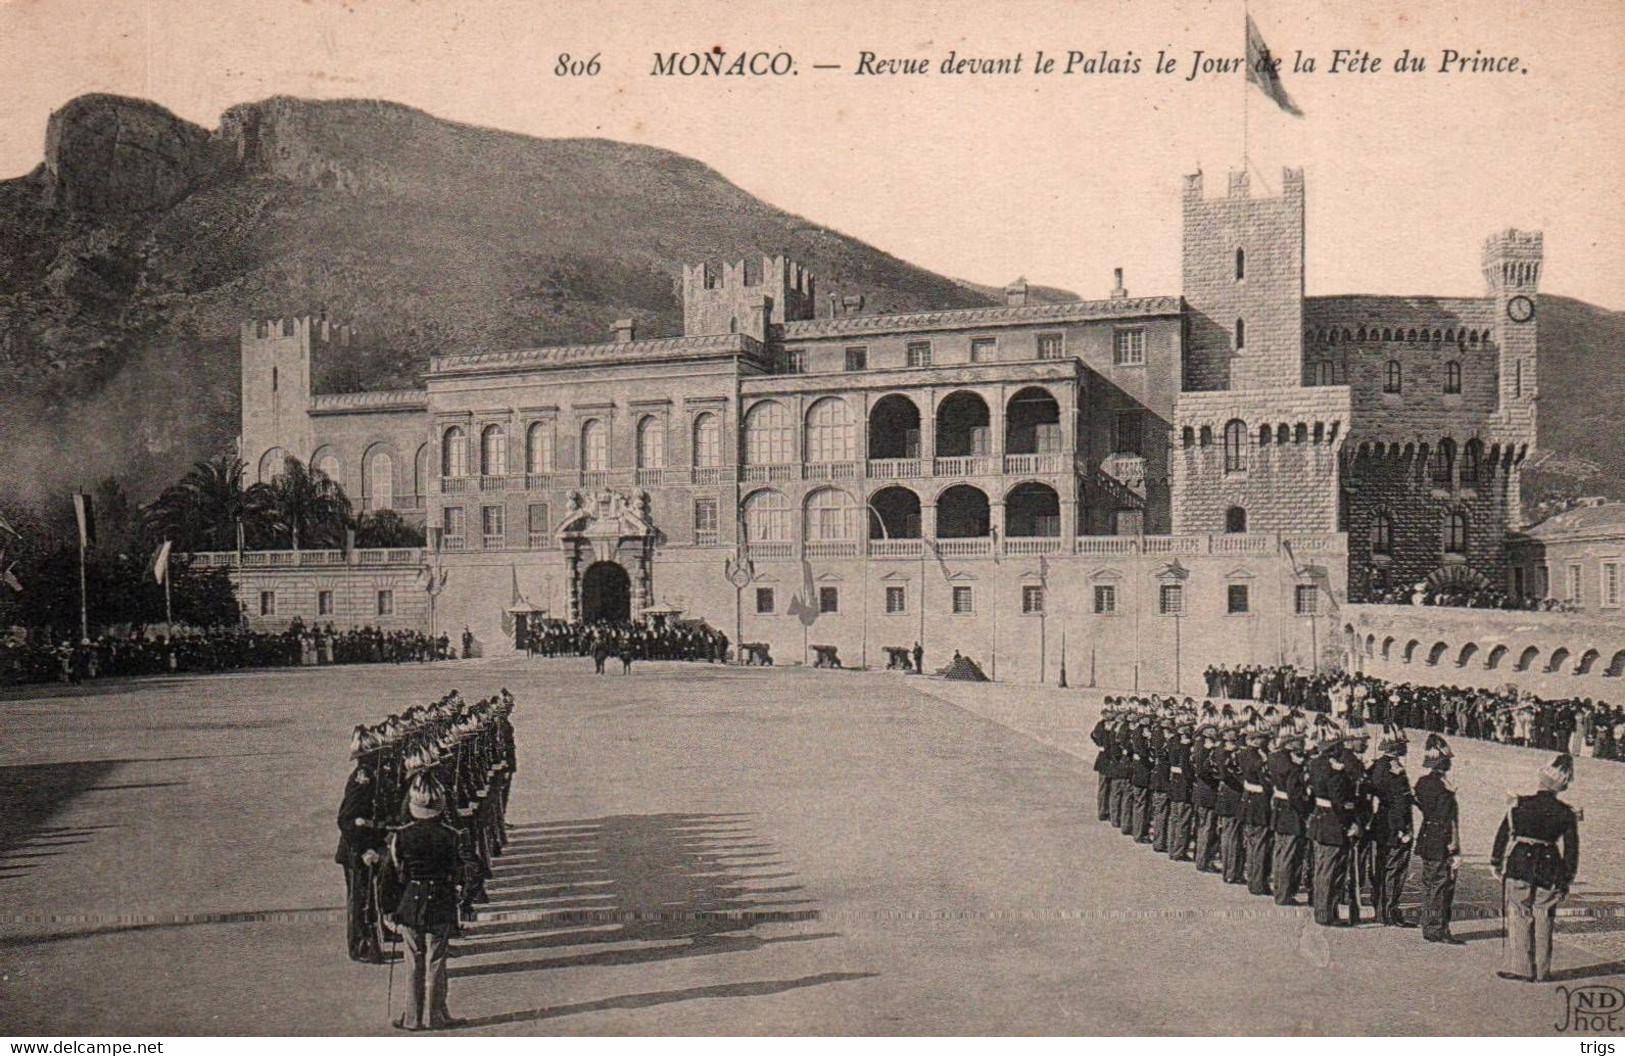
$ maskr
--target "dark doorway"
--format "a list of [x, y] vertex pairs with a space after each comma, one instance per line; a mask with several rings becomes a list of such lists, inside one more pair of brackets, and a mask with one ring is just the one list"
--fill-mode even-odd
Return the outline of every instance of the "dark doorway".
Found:
[[581, 597], [581, 612], [583, 621], [589, 623], [601, 621], [626, 622], [630, 620], [631, 588], [629, 575], [621, 565], [608, 561], [599, 561], [588, 567], [582, 578]]

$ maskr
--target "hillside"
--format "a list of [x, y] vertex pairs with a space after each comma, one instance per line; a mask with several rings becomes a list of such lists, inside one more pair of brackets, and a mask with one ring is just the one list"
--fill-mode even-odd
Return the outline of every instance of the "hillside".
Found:
[[[321, 311], [361, 327], [367, 344], [342, 362], [318, 363], [318, 386], [327, 391], [411, 385], [433, 350], [601, 340], [613, 319], [630, 316], [651, 336], [681, 332], [678, 268], [685, 262], [784, 251], [810, 266], [822, 293], [862, 292], [873, 311], [997, 304], [1003, 289], [944, 278], [756, 199], [697, 161], [667, 151], [602, 140], [546, 140], [448, 122], [394, 103], [277, 98], [232, 108], [211, 131], [145, 101], [96, 95], [75, 99], [51, 117], [42, 164], [24, 177], [0, 182], [0, 490], [19, 498], [115, 475], [142, 501], [194, 459], [223, 448], [237, 432], [237, 327], [247, 317]], [[1552, 455], [1538, 476], [1543, 486], [1625, 496], [1625, 383], [1608, 358], [1622, 345], [1622, 314], [1551, 296], [1541, 315], [1541, 443]], [[1034, 286], [1036, 300], [1066, 299], [1066, 292]]]

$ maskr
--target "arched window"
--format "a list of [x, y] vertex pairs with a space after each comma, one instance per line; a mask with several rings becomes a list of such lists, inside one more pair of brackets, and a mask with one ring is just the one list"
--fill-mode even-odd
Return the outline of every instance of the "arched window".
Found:
[[427, 486], [429, 474], [429, 445], [425, 443], [419, 445], [414, 460], [414, 494], [421, 497], [427, 494]]
[[766, 400], [754, 405], [745, 418], [745, 463], [753, 465], [786, 464], [795, 462], [794, 432], [788, 411], [783, 404], [773, 400]]
[[1245, 321], [1241, 318], [1236, 319], [1234, 333], [1234, 346], [1237, 351], [1241, 351], [1245, 346]]
[[1445, 394], [1460, 394], [1462, 390], [1462, 372], [1461, 363], [1453, 360], [1446, 363], [1444, 390]]
[[1466, 444], [1463, 450], [1460, 471], [1460, 479], [1463, 484], [1476, 484], [1479, 479], [1480, 467], [1482, 452], [1482, 443], [1476, 439], [1472, 439]]
[[1247, 529], [1247, 514], [1245, 508], [1238, 506], [1230, 506], [1226, 512], [1225, 532], [1232, 534], [1246, 533]]
[[481, 433], [480, 450], [480, 471], [482, 476], [505, 476], [507, 472], [507, 439], [505, 431], [502, 426], [493, 424], [485, 428]]
[[1233, 419], [1224, 426], [1224, 458], [1225, 472], [1237, 472], [1245, 468], [1244, 455], [1247, 438], [1245, 423], [1238, 419]]
[[366, 468], [367, 472], [366, 483], [368, 487], [371, 510], [393, 509], [394, 475], [393, 458], [387, 450], [377, 447], [370, 456]]
[[583, 423], [581, 434], [581, 467], [583, 471], [590, 472], [606, 471], [609, 467], [609, 454], [608, 431], [603, 421], [592, 417]]
[[851, 495], [837, 488], [824, 487], [816, 490], [808, 497], [805, 508], [804, 539], [808, 542], [841, 542], [858, 538], [859, 520], [859, 507]]
[[1378, 513], [1373, 522], [1371, 530], [1371, 553], [1375, 555], [1391, 555], [1393, 547], [1393, 524], [1391, 516], [1386, 513]]
[[845, 400], [837, 397], [828, 397], [817, 401], [808, 411], [806, 420], [804, 461], [810, 464], [848, 462], [855, 458], [855, 432], [849, 406]]
[[664, 424], [657, 416], [649, 415], [639, 420], [637, 428], [637, 468], [648, 469], [664, 468], [665, 464], [665, 433]]
[[1235, 280], [1240, 281], [1245, 278], [1245, 250], [1238, 248], [1235, 255]]
[[1433, 480], [1436, 485], [1447, 487], [1453, 483], [1453, 474], [1456, 448], [1453, 440], [1445, 437], [1434, 451], [1433, 468]]
[[1267, 445], [1271, 443], [1271, 428], [1268, 424], [1260, 425], [1258, 440], [1259, 445]]
[[444, 432], [442, 440], [442, 475], [446, 477], [463, 477], [467, 475], [467, 454], [466, 435], [460, 426], [451, 426]]
[[1384, 385], [1383, 392], [1391, 394], [1398, 394], [1402, 392], [1402, 367], [1398, 360], [1389, 360], [1386, 365]]
[[1288, 425], [1281, 423], [1277, 425], [1276, 438], [1276, 443], [1279, 445], [1287, 444], [1290, 440], [1290, 431]]
[[1195, 430], [1189, 426], [1185, 426], [1182, 431], [1182, 446], [1189, 449], [1195, 445]]
[[1201, 427], [1199, 435], [1199, 442], [1202, 447], [1212, 446], [1213, 442], [1213, 433], [1211, 426], [1205, 425]]
[[782, 493], [769, 489], [754, 492], [746, 499], [744, 513], [744, 526], [747, 543], [787, 542], [791, 539], [788, 501]]
[[716, 413], [705, 412], [696, 417], [694, 425], [693, 456], [694, 465], [701, 468], [716, 467], [722, 465], [722, 448], [720, 423]]
[[342, 470], [338, 457], [330, 447], [324, 447], [313, 456], [310, 464], [312, 469], [319, 472], [339, 486], [343, 488]]
[[1446, 523], [1445, 541], [1444, 549], [1447, 554], [1466, 554], [1468, 546], [1468, 521], [1467, 514], [1462, 511], [1454, 511], [1449, 514]]
[[526, 472], [534, 474], [551, 472], [554, 467], [554, 442], [552, 424], [545, 422], [535, 422], [528, 428], [526, 440]]

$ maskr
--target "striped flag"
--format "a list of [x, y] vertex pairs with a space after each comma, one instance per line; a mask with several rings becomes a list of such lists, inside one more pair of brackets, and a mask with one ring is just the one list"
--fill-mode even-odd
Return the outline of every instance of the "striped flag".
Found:
[[172, 542], [166, 539], [155, 553], [151, 569], [155, 582], [163, 585], [168, 577]]
[[1303, 113], [1293, 101], [1282, 85], [1276, 62], [1249, 13], [1246, 17], [1246, 79], [1259, 87], [1260, 91], [1275, 103], [1280, 110], [1292, 116], [1303, 117]]
[[77, 491], [73, 496], [81, 549], [93, 547], [96, 541], [94, 514], [94, 502], [91, 496]]

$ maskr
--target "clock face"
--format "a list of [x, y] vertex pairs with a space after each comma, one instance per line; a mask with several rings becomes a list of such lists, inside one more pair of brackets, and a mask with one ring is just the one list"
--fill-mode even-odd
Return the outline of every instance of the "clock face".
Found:
[[1526, 322], [1533, 318], [1535, 311], [1535, 304], [1529, 297], [1522, 295], [1513, 296], [1508, 302], [1506, 310], [1509, 317], [1516, 322]]

